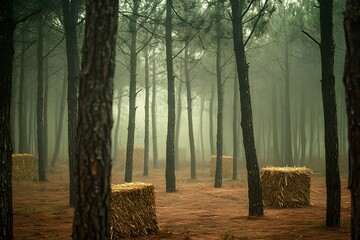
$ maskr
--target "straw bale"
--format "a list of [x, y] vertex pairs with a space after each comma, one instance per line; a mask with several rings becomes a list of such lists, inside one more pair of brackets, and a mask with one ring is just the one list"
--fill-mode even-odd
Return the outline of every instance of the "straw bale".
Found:
[[12, 170], [12, 179], [15, 180], [33, 180], [35, 176], [34, 171], [35, 157], [31, 154], [13, 154], [12, 157], [12, 165], [13, 163]]
[[267, 167], [261, 169], [260, 174], [260, 178], [262, 185], [263, 197], [263, 201], [265, 206], [270, 206], [279, 208], [294, 207], [298, 207], [303, 206], [310, 205], [310, 196], [311, 170], [306, 167]]
[[[233, 160], [232, 156], [222, 156], [222, 178], [230, 178], [232, 177], [233, 169]], [[210, 159], [210, 175], [211, 177], [215, 177], [216, 167], [216, 155], [212, 155]]]
[[156, 215], [154, 187], [152, 184], [136, 182], [138, 183], [129, 183], [112, 185], [112, 193], [110, 205], [110, 222], [112, 239], [117, 238], [146, 236], [146, 235], [158, 233], [159, 229]]

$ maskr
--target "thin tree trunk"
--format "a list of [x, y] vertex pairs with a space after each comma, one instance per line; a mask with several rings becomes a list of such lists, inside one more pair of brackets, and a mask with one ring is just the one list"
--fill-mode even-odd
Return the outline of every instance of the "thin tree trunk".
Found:
[[26, 82], [25, 73], [25, 61], [26, 41], [25, 43], [26, 35], [26, 30], [22, 28], [21, 37], [21, 41], [22, 41], [21, 45], [20, 66], [19, 87], [19, 93], [18, 112], [19, 110], [18, 117], [19, 115], [18, 121], [19, 127], [18, 125], [19, 153], [27, 153], [29, 152], [27, 140], [27, 112], [25, 111], [25, 107], [26, 103], [24, 103], [24, 90]]
[[360, 39], [360, 33], [358, 30], [360, 26], [360, 5], [359, 1], [353, 0], [347, 0], [344, 22], [346, 45], [347, 46], [346, 53], [345, 68], [343, 80], [345, 85], [348, 122], [349, 158], [349, 176], [348, 187], [351, 193], [351, 239], [356, 240], [360, 239], [360, 157], [360, 131], [359, 127], [360, 121], [359, 117], [360, 115], [360, 94], [359, 96], [360, 89], [359, 85], [360, 71], [360, 49], [359, 45]]
[[180, 129], [181, 124], [182, 106], [182, 74], [183, 72], [182, 65], [181, 63], [179, 86], [178, 84], [177, 93], [177, 105], [176, 120], [175, 139], [175, 164], [178, 168], [180, 159], [179, 158], [179, 147]]
[[215, 179], [214, 188], [218, 188], [222, 187], [222, 165], [223, 131], [223, 86], [221, 72], [221, 39], [223, 32], [222, 33], [221, 16], [221, 11], [223, 7], [223, 4], [218, 2], [216, 6], [216, 65], [217, 87], [218, 102], [217, 123], [217, 130], [216, 153], [216, 166]]
[[272, 104], [272, 115], [273, 119], [272, 123], [273, 135], [273, 146], [274, 160], [274, 164], [278, 166], [281, 166], [281, 161], [279, 149], [279, 144], [278, 140], [279, 140], [278, 134], [278, 130], [277, 125], [278, 127], [277, 112], [277, 93], [275, 84], [273, 85]]
[[199, 124], [200, 134], [200, 142], [202, 154], [202, 162], [205, 163], [205, 151], [204, 147], [203, 130], [203, 114], [204, 110], [205, 96], [205, 92], [202, 92], [201, 96], [202, 96], [201, 100], [200, 113], [200, 120]]
[[292, 147], [291, 120], [290, 99], [290, 87], [289, 66], [289, 44], [286, 36], [285, 38], [285, 101], [284, 99], [285, 105], [285, 124], [284, 131], [285, 129], [284, 149], [285, 153], [284, 158], [285, 163], [289, 166], [293, 166], [294, 164]]
[[116, 163], [118, 160], [118, 152], [119, 148], [118, 144], [119, 134], [120, 125], [121, 113], [122, 101], [122, 97], [121, 97], [123, 85], [120, 82], [118, 89], [118, 101], [117, 108], [118, 106], [117, 112], [117, 116], [115, 129], [114, 133], [113, 158], [114, 163]]
[[48, 59], [46, 56], [45, 60], [44, 81], [44, 159], [45, 169], [47, 169], [48, 163], [48, 101], [49, 83], [49, 76], [48, 72], [49, 68], [48, 63]]
[[196, 156], [195, 151], [194, 132], [193, 128], [192, 109], [192, 103], [191, 86], [191, 82], [189, 72], [189, 65], [188, 67], [189, 61], [189, 54], [188, 43], [185, 43], [186, 45], [184, 52], [185, 52], [184, 63], [185, 77], [186, 83], [187, 103], [188, 122], [189, 136], [190, 151], [191, 159], [190, 157], [191, 169], [191, 179], [196, 179]]
[[73, 205], [75, 201], [75, 190], [76, 188], [74, 180], [75, 170], [77, 169], [76, 162], [75, 151], [77, 139], [76, 132], [77, 127], [78, 123], [78, 105], [77, 101], [79, 78], [79, 58], [78, 53], [77, 34], [76, 30], [79, 4], [79, 0], [63, 0], [63, 7], [64, 25], [66, 41], [67, 64], [68, 74], [68, 93], [67, 97], [68, 109], [68, 145], [69, 167], [69, 204]]
[[214, 115], [214, 108], [215, 90], [215, 85], [214, 81], [211, 81], [211, 94], [210, 98], [209, 115], [209, 132], [210, 138], [209, 136], [210, 144], [210, 149], [211, 155], [215, 155], [216, 153], [214, 141], [214, 125], [213, 121]]
[[233, 149], [233, 174], [232, 178], [233, 180], [237, 180], [237, 175], [238, 175], [237, 171], [238, 167], [238, 144], [239, 146], [238, 139], [238, 122], [237, 115], [238, 117], [239, 99], [239, 89], [238, 82], [237, 69], [235, 69], [234, 83], [233, 100]]
[[144, 163], [143, 176], [148, 176], [149, 167], [149, 93], [150, 89], [149, 82], [149, 54], [148, 47], [144, 48], [145, 54], [145, 103], [145, 123], [144, 144]]
[[37, 90], [37, 132], [38, 152], [37, 150], [38, 156], [38, 173], [39, 181], [46, 181], [45, 170], [45, 159], [44, 126], [44, 75], [43, 52], [43, 23], [40, 17], [38, 23], [38, 38], [37, 61], [37, 80], [38, 85]]
[[173, 65], [172, 42], [172, 0], [166, 0], [166, 13], [165, 30], [166, 40], [166, 58], [167, 72], [168, 94], [168, 124], [167, 128], [166, 151], [166, 171], [165, 175], [166, 181], [166, 192], [176, 192], [175, 163], [175, 146], [174, 142], [175, 134], [175, 99], [174, 80]]
[[152, 130], [153, 150], [153, 167], [154, 169], [158, 168], [158, 154], [157, 135], [156, 116], [156, 94], [157, 90], [156, 85], [156, 63], [155, 50], [153, 53], [152, 76], [152, 99], [151, 108], [152, 126]]
[[58, 128], [56, 132], [55, 147], [54, 152], [51, 163], [51, 168], [55, 168], [56, 163], [59, 156], [59, 152], [61, 143], [61, 139], [63, 130], [63, 120], [65, 112], [66, 94], [67, 87], [66, 86], [66, 74], [64, 77], [64, 81], [62, 89], [61, 100]]
[[314, 104], [311, 104], [310, 107], [309, 119], [310, 123], [309, 138], [309, 163], [313, 163], [314, 157], [314, 141], [315, 133], [314, 129], [315, 121]]
[[305, 127], [306, 111], [305, 98], [305, 94], [304, 90], [302, 94], [301, 105], [301, 111], [300, 116], [301, 114], [300, 121], [300, 133], [301, 151], [300, 157], [301, 159], [301, 165], [304, 165], [305, 163], [306, 155], [305, 157], [306, 149], [306, 134], [305, 130], [306, 126]]
[[125, 182], [132, 182], [133, 162], [133, 156], [135, 136], [135, 131], [136, 109], [136, 91], [137, 69], [137, 23], [139, 4], [139, 0], [133, 0], [133, 6], [130, 24], [131, 41], [130, 54], [130, 78], [129, 101], [129, 110], [128, 133], [127, 140], [126, 157], [125, 178]]
[[245, 152], [248, 181], [249, 201], [249, 216], [259, 216], [263, 215], [262, 187], [260, 181], [259, 170], [254, 139], [253, 124], [251, 102], [248, 69], [248, 65], [246, 61], [245, 49], [243, 36], [242, 17], [243, 2], [240, 3], [236, 0], [230, 0], [232, 12], [232, 16], [234, 49], [236, 58], [237, 68], [239, 76], [240, 97], [241, 115], [241, 124], [243, 135], [243, 140]]

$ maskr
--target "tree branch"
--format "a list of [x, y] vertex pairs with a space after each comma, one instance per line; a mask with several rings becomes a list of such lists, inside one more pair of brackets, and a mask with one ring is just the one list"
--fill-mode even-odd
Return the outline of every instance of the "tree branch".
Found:
[[306, 35], [312, 40], [319, 46], [322, 44], [318, 41], [308, 33], [304, 30], [302, 30], [302, 34], [303, 33]]

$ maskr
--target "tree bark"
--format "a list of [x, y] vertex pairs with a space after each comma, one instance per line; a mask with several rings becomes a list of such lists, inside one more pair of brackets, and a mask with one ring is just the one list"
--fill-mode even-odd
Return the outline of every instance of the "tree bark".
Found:
[[21, 45], [20, 66], [19, 87], [18, 112], [19, 110], [18, 117], [19, 115], [18, 121], [19, 127], [18, 125], [19, 131], [18, 130], [19, 148], [19, 153], [27, 153], [29, 152], [27, 140], [27, 113], [25, 110], [24, 96], [25, 80], [26, 82], [25, 73], [25, 60], [26, 44], [25, 39], [26, 41], [26, 33], [25, 26], [21, 31]]
[[37, 91], [37, 137], [38, 149], [37, 154], [38, 152], [38, 173], [39, 181], [46, 181], [45, 164], [45, 154], [44, 131], [44, 78], [43, 50], [43, 23], [41, 18], [39, 18], [38, 23], [38, 38], [37, 61], [37, 84], [38, 82]]
[[249, 202], [249, 216], [259, 216], [263, 215], [262, 187], [260, 181], [259, 170], [254, 139], [253, 124], [251, 102], [248, 69], [248, 65], [246, 61], [245, 49], [243, 35], [242, 15], [243, 1], [235, 0], [230, 0], [233, 19], [232, 18], [234, 48], [237, 66], [237, 70], [239, 75], [240, 99], [241, 113], [241, 124], [243, 135], [243, 140], [245, 153], [248, 180]]
[[216, 152], [216, 167], [214, 187], [218, 188], [222, 187], [222, 165], [223, 131], [223, 86], [221, 72], [221, 40], [223, 32], [221, 22], [221, 11], [224, 5], [219, 1], [216, 6], [216, 46], [216, 66], [217, 88], [218, 101], [217, 124], [217, 129]]
[[130, 78], [129, 101], [129, 111], [128, 130], [126, 156], [125, 178], [125, 182], [132, 182], [133, 160], [133, 156], [135, 136], [135, 131], [136, 109], [136, 94], [137, 62], [137, 23], [139, 4], [139, 0], [133, 0], [133, 6], [132, 13], [130, 23], [131, 43], [130, 56]]
[[13, 150], [11, 138], [11, 119], [10, 115], [11, 107], [12, 77], [14, 49], [14, 42], [13, 38], [15, 26], [13, 15], [13, 0], [9, 0], [5, 1], [1, 1], [0, 16], [2, 16], [0, 19], [0, 73], [0, 120], [0, 193], [0, 239], [6, 239], [13, 240], [13, 216], [12, 193], [12, 154]]
[[153, 53], [152, 76], [152, 99], [151, 108], [152, 126], [152, 130], [153, 150], [153, 167], [154, 169], [158, 168], [158, 154], [157, 135], [156, 116], [156, 94], [157, 90], [156, 85], [156, 68], [155, 70], [156, 65], [155, 50]]
[[339, 226], [340, 224], [341, 198], [339, 169], [338, 164], [338, 146], [336, 98], [335, 88], [334, 65], [334, 51], [333, 26], [333, 0], [320, 0], [320, 17], [321, 39], [320, 49], [321, 55], [322, 77], [321, 85], [323, 101], [325, 136], [325, 148], [326, 170], [327, 207], [326, 216], [326, 226], [331, 227]]
[[360, 40], [360, 33], [358, 30], [360, 26], [360, 2], [356, 0], [347, 0], [344, 20], [344, 24], [346, 44], [346, 51], [345, 68], [343, 80], [345, 86], [348, 123], [349, 159], [349, 176], [348, 187], [351, 193], [351, 239], [356, 240], [360, 239], [360, 178], [359, 174], [360, 170], [360, 127], [360, 87], [359, 83], [360, 75], [360, 48], [359, 44]]
[[175, 132], [175, 101], [174, 78], [173, 67], [172, 44], [172, 0], [166, 0], [166, 21], [165, 25], [166, 45], [166, 58], [167, 72], [168, 94], [168, 124], [167, 128], [166, 151], [166, 171], [165, 175], [166, 181], [166, 192], [176, 192], [175, 163], [175, 146], [174, 142]]
[[86, 3], [85, 32], [83, 46], [82, 69], [79, 90], [79, 122], [77, 132], [76, 159], [78, 163], [75, 173], [76, 187], [75, 210], [73, 228], [73, 239], [110, 239], [110, 216], [111, 178], [111, 130], [113, 123], [112, 115], [113, 83], [115, 60], [116, 35], [118, 20], [118, 1], [104, 0], [101, 4], [88, 0]]
[[75, 187], [74, 177], [76, 166], [75, 150], [77, 139], [76, 132], [78, 121], [78, 107], [77, 102], [79, 78], [79, 59], [76, 28], [77, 24], [78, 16], [79, 0], [63, 0], [63, 8], [64, 24], [66, 44], [67, 65], [68, 71], [68, 94], [67, 98], [68, 108], [68, 145], [69, 167], [69, 204], [73, 206], [75, 199]]
[[143, 176], [148, 176], [149, 166], [149, 96], [150, 92], [149, 79], [149, 54], [148, 47], [145, 47], [145, 75], [145, 123], [144, 144], [144, 163]]
[[192, 104], [191, 85], [191, 81], [189, 71], [189, 52], [188, 43], [185, 43], [186, 46], [184, 52], [185, 53], [184, 60], [185, 79], [186, 83], [187, 103], [188, 123], [189, 133], [188, 131], [189, 137], [190, 153], [191, 159], [190, 157], [191, 169], [191, 179], [196, 179], [196, 156], [195, 151], [194, 132], [193, 127], [192, 108]]

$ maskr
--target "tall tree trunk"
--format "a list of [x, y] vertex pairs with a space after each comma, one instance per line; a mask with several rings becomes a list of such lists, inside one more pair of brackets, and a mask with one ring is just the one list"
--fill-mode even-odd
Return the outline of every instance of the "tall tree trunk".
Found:
[[38, 38], [37, 61], [37, 81], [38, 85], [37, 90], [37, 132], [38, 152], [37, 150], [38, 156], [38, 173], [39, 181], [46, 181], [45, 170], [45, 154], [44, 131], [44, 75], [43, 52], [43, 23], [41, 18], [39, 18], [38, 23]]
[[61, 138], [63, 130], [63, 120], [65, 111], [66, 91], [67, 90], [66, 83], [66, 74], [64, 77], [64, 81], [62, 89], [61, 100], [58, 128], [55, 134], [56, 134], [55, 143], [55, 147], [54, 152], [51, 163], [51, 168], [55, 168], [56, 163], [59, 155], [59, 153], [61, 142]]
[[154, 169], [158, 168], [158, 152], [157, 135], [156, 116], [156, 94], [157, 90], [156, 85], [156, 63], [155, 50], [153, 53], [152, 76], [152, 96], [151, 111], [152, 123], [152, 127], [153, 155], [153, 167]]
[[113, 124], [112, 113], [113, 89], [113, 82], [115, 63], [115, 57], [116, 35], [118, 20], [118, 1], [105, 0], [101, 4], [88, 0], [86, 3], [85, 32], [83, 46], [82, 71], [79, 89], [79, 121], [77, 134], [78, 138], [76, 148], [76, 159], [78, 163], [75, 177], [77, 186], [73, 227], [73, 239], [110, 239], [110, 216], [111, 178], [111, 129]]
[[181, 123], [182, 107], [182, 74], [183, 72], [182, 65], [181, 63], [180, 77], [179, 84], [177, 90], [177, 104], [176, 111], [177, 109], [176, 116], [176, 120], [175, 139], [175, 164], [177, 168], [179, 165], [179, 148], [180, 130]]
[[209, 136], [210, 144], [210, 149], [211, 155], [215, 155], [216, 151], [215, 149], [214, 138], [214, 125], [213, 121], [214, 113], [214, 108], [215, 90], [215, 82], [213, 81], [211, 81], [211, 94], [210, 98], [209, 115], [209, 132], [210, 138]]
[[76, 188], [74, 180], [75, 170], [77, 169], [76, 162], [75, 154], [75, 150], [77, 139], [76, 132], [78, 121], [78, 109], [77, 96], [79, 80], [79, 59], [76, 28], [78, 20], [78, 16], [79, 0], [63, 0], [63, 7], [64, 25], [66, 41], [67, 66], [68, 72], [68, 94], [67, 98], [68, 108], [68, 145], [69, 167], [69, 204], [73, 206], [75, 199], [75, 188]]
[[306, 150], [306, 134], [305, 130], [306, 126], [305, 127], [306, 112], [305, 95], [305, 91], [303, 91], [302, 94], [301, 101], [300, 126], [300, 134], [301, 150], [300, 157], [301, 165], [303, 165], [305, 164], [306, 154], [305, 156]]
[[191, 163], [191, 179], [196, 179], [196, 155], [195, 151], [194, 132], [193, 128], [192, 109], [192, 104], [191, 85], [191, 81], [189, 73], [189, 50], [188, 43], [185, 43], [186, 46], [184, 51], [185, 55], [184, 59], [185, 65], [184, 63], [185, 77], [186, 83], [187, 103], [188, 122], [189, 134], [190, 153], [191, 157], [190, 161]]
[[326, 226], [331, 227], [340, 225], [341, 198], [339, 169], [338, 164], [338, 146], [336, 100], [335, 85], [335, 79], [333, 71], [334, 67], [334, 52], [333, 27], [333, 0], [320, 0], [320, 17], [321, 39], [320, 49], [321, 53], [322, 77], [321, 85], [322, 89], [324, 115], [325, 137], [325, 148], [326, 170], [327, 205], [326, 222]]
[[351, 193], [351, 239], [356, 240], [360, 239], [360, 174], [359, 176], [360, 168], [360, 131], [359, 127], [360, 123], [360, 87], [359, 83], [360, 75], [360, 49], [359, 45], [360, 39], [360, 33], [358, 30], [360, 26], [360, 2], [355, 0], [347, 0], [344, 22], [346, 45], [347, 46], [346, 53], [345, 68], [343, 80], [345, 85], [348, 122], [349, 158], [349, 176], [348, 187]]
[[29, 152], [27, 140], [27, 113], [25, 110], [24, 96], [25, 80], [26, 82], [25, 73], [25, 63], [26, 41], [25, 43], [26, 36], [26, 32], [25, 28], [21, 30], [21, 44], [20, 65], [19, 87], [18, 112], [19, 110], [18, 117], [19, 115], [18, 121], [19, 127], [18, 125], [19, 153], [27, 153]]
[[200, 113], [199, 130], [200, 128], [200, 141], [202, 156], [202, 162], [205, 163], [205, 151], [204, 147], [203, 132], [203, 116], [205, 100], [205, 92], [202, 92], [201, 96], [202, 96], [201, 100]]
[[49, 82], [49, 67], [48, 62], [49, 60], [47, 56], [44, 60], [45, 60], [44, 79], [44, 159], [45, 169], [47, 168], [48, 164], [48, 102]]
[[175, 132], [175, 98], [173, 65], [172, 46], [172, 0], [166, 0], [166, 20], [165, 24], [166, 46], [166, 58], [167, 72], [168, 94], [168, 124], [167, 128], [166, 151], [166, 171], [165, 175], [166, 181], [166, 192], [176, 192], [175, 163], [175, 146], [174, 142]]
[[277, 112], [277, 93], [275, 84], [273, 84], [272, 104], [272, 120], [273, 138], [273, 150], [274, 164], [278, 166], [282, 165], [281, 164], [279, 148], [279, 143], [278, 130], [277, 125], [278, 127]]
[[120, 82], [118, 89], [118, 93], [117, 112], [117, 117], [115, 127], [114, 136], [113, 155], [113, 160], [115, 164], [118, 160], [118, 152], [119, 148], [118, 143], [119, 136], [120, 122], [121, 116], [122, 98], [122, 90], [123, 86]]
[[134, 0], [133, 5], [131, 18], [130, 25], [131, 41], [130, 54], [130, 78], [129, 101], [129, 112], [128, 131], [126, 153], [125, 181], [126, 182], [132, 182], [133, 160], [133, 156], [135, 136], [135, 130], [136, 108], [136, 89], [137, 67], [137, 23], [139, 4], [139, 0]]
[[309, 119], [310, 123], [309, 136], [309, 163], [313, 163], [314, 157], [314, 148], [315, 142], [314, 144], [315, 131], [314, 129], [315, 121], [314, 104], [311, 104], [310, 106]]
[[0, 60], [0, 120], [0, 192], [1, 190], [0, 199], [0, 239], [6, 239], [13, 240], [13, 216], [12, 193], [12, 156], [13, 150], [11, 136], [11, 115], [10, 117], [11, 105], [12, 78], [14, 47], [13, 34], [14, 36], [15, 23], [13, 17], [13, 0], [6, 1], [2, 1], [0, 11], [0, 53], [1, 51]]
[[216, 166], [215, 179], [214, 188], [218, 188], [222, 187], [222, 165], [223, 131], [223, 86], [221, 72], [221, 40], [223, 32], [221, 22], [221, 11], [223, 7], [222, 3], [218, 2], [216, 6], [216, 64], [217, 88], [218, 101], [217, 124], [217, 130], [216, 153]]
[[242, 17], [243, 1], [239, 2], [238, 0], [230, 0], [232, 12], [233, 33], [234, 49], [236, 58], [237, 68], [239, 76], [240, 97], [241, 115], [241, 124], [243, 135], [243, 140], [245, 153], [248, 180], [249, 202], [249, 216], [259, 216], [263, 215], [262, 187], [260, 181], [259, 170], [254, 139], [253, 124], [251, 102], [248, 69], [248, 65], [246, 61], [245, 49], [243, 36]]
[[288, 166], [292, 166], [294, 165], [293, 156], [292, 145], [291, 124], [291, 119], [290, 98], [290, 91], [289, 60], [289, 43], [287, 37], [285, 37], [285, 100], [284, 98], [285, 106], [285, 120], [284, 118], [285, 123], [284, 130], [285, 130], [284, 149], [284, 160], [283, 160]]
[[238, 139], [238, 121], [237, 116], [238, 118], [238, 113], [239, 103], [238, 105], [239, 99], [239, 90], [237, 73], [237, 69], [235, 67], [234, 76], [234, 82], [233, 101], [233, 150], [233, 174], [232, 178], [233, 180], [237, 180], [237, 175], [238, 175], [237, 171], [238, 167], [238, 144], [239, 146]]
[[144, 143], [144, 167], [143, 174], [144, 176], [148, 176], [149, 156], [149, 93], [150, 89], [149, 82], [149, 54], [148, 47], [147, 47], [143, 50], [145, 50], [145, 96], [145, 124]]

